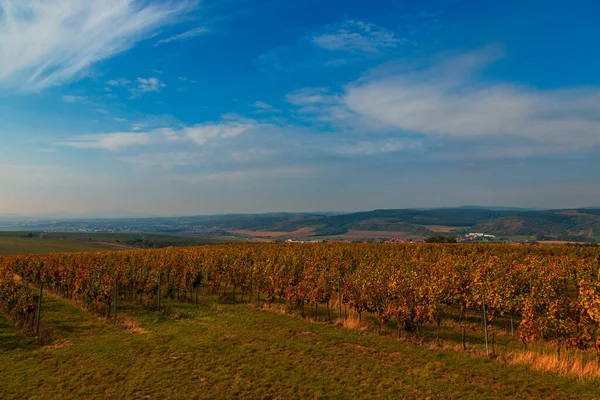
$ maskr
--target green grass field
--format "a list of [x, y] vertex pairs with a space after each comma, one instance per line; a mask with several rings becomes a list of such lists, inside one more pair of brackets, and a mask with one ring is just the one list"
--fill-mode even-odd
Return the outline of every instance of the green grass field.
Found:
[[[55, 331], [55, 345], [42, 348], [0, 317], [0, 392], [2, 399], [43, 398], [246, 398], [250, 399], [271, 398], [285, 399], [298, 398], [324, 399], [451, 398], [471, 399], [490, 398], [528, 398], [563, 399], [599, 398], [600, 385], [550, 373], [536, 372], [526, 366], [506, 364], [467, 352], [431, 348], [393, 337], [311, 321], [244, 304], [219, 301], [215, 296], [202, 295], [199, 306], [171, 300], [165, 301], [169, 313], [159, 313], [131, 303], [121, 302], [120, 314], [134, 330], [115, 325], [69, 301], [46, 295], [43, 312], [44, 325]], [[453, 340], [444, 330], [444, 340]]]
[[88, 242], [76, 240], [54, 239], [27, 238], [19, 237], [0, 237], [0, 255], [35, 254], [39, 254], [63, 252], [105, 251], [111, 249], [111, 246], [104, 243], [96, 242]]
[[200, 245], [224, 243], [221, 239], [187, 237], [167, 235], [131, 233], [44, 233], [44, 239], [40, 238], [41, 232], [33, 233], [31, 238], [25, 237], [29, 232], [0, 232], [0, 255], [35, 254], [40, 254], [64, 252], [78, 252], [99, 251], [131, 249], [159, 243], [163, 246]]

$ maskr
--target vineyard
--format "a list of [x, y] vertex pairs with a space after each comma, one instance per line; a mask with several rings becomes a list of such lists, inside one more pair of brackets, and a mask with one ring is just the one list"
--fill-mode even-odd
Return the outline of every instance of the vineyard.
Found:
[[510, 322], [510, 331], [519, 337], [524, 347], [533, 342], [552, 342], [558, 348], [600, 351], [600, 306], [599, 251], [595, 248], [476, 245], [454, 246], [430, 245], [316, 244], [298, 246], [261, 244], [257, 245], [236, 245], [119, 252], [15, 256], [0, 259], [0, 301], [4, 309], [24, 327], [33, 330], [39, 296], [36, 289], [42, 286], [64, 297], [80, 300], [93, 312], [116, 317], [118, 300], [134, 301], [160, 309], [161, 298], [173, 298], [194, 303], [200, 289], [229, 294], [264, 304], [283, 303], [305, 315], [326, 308], [328, 318], [343, 318], [349, 309], [360, 317], [373, 315], [382, 331], [392, 320], [399, 335], [419, 335], [421, 326], [429, 324], [440, 327], [444, 315], [457, 314], [460, 322], [468, 310], [481, 312], [484, 325], [502, 317]]

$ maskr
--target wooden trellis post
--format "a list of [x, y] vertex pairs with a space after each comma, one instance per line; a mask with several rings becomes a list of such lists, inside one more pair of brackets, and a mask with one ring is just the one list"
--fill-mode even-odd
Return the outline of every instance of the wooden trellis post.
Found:
[[158, 280], [158, 284], [157, 303], [157, 310], [160, 311], [161, 293], [161, 283], [162, 271], [159, 272]]
[[482, 296], [483, 312], [484, 327], [485, 337], [486, 353], [489, 357], [489, 351], [488, 336], [487, 319], [486, 312], [485, 295], [483, 294]]
[[36, 335], [39, 334], [40, 327], [41, 313], [42, 304], [43, 288], [43, 283], [40, 283], [39, 290], [39, 294], [37, 307], [36, 324]]
[[115, 278], [114, 289], [113, 309], [113, 313], [114, 321], [115, 325], [117, 322], [117, 309], [118, 289], [118, 283], [117, 278]]
[[341, 284], [339, 278], [338, 280], [338, 315], [340, 322], [342, 319], [342, 310], [341, 293]]

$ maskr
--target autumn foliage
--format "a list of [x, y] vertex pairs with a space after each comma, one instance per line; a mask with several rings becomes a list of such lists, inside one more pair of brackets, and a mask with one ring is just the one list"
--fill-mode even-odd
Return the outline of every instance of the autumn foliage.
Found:
[[191, 300], [195, 289], [200, 286], [258, 296], [267, 304], [281, 300], [304, 311], [331, 304], [338, 299], [361, 316], [366, 312], [374, 315], [382, 328], [391, 320], [397, 321], [398, 330], [414, 331], [424, 324], [440, 324], [444, 310], [481, 310], [484, 295], [488, 319], [512, 316], [518, 323], [518, 332], [523, 343], [542, 340], [553, 341], [567, 348], [600, 349], [600, 284], [599, 267], [600, 251], [596, 248], [516, 246], [509, 245], [367, 244], [333, 243], [329, 244], [246, 244], [115, 252], [16, 256], [0, 259], [0, 303], [13, 312], [27, 313], [34, 303], [30, 286], [41, 283], [64, 296], [82, 299], [94, 310], [110, 309], [117, 284], [118, 293], [152, 301], [158, 294], [159, 275], [163, 295]]

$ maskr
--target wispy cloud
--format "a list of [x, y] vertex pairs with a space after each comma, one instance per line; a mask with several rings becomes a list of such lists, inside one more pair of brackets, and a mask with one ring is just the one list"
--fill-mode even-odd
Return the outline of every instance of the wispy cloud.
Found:
[[387, 49], [394, 48], [407, 39], [397, 38], [395, 34], [380, 26], [359, 21], [352, 20], [348, 20], [332, 31], [313, 36], [312, 40], [315, 45], [329, 50], [374, 53]]
[[390, 133], [389, 124], [385, 124], [369, 116], [362, 116], [352, 110], [344, 103], [344, 93], [332, 93], [327, 88], [319, 87], [314, 88], [304, 88], [288, 94], [286, 97], [287, 102], [296, 107], [294, 110], [300, 117], [309, 121], [314, 124], [319, 123], [330, 125], [334, 129], [338, 131], [355, 131], [359, 133]]
[[286, 95], [286, 99], [290, 104], [298, 106], [306, 106], [315, 104], [330, 103], [335, 100], [335, 96], [330, 95], [327, 88], [321, 87], [314, 87], [312, 88], [304, 88], [288, 94]]
[[85, 101], [86, 99], [86, 97], [80, 96], [68, 95], [64, 95], [62, 98], [63, 101], [70, 104]]
[[183, 77], [179, 77], [179, 80], [186, 82], [193, 83], [193, 84], [197, 83], [197, 81], [189, 78], [185, 76], [181, 76]]
[[184, 129], [183, 134], [197, 144], [204, 144], [212, 140], [233, 138], [257, 126], [257, 124], [253, 121], [241, 122], [231, 121], [228, 121], [217, 124], [208, 124], [198, 125]]
[[159, 40], [154, 46], [157, 46], [175, 41], [179, 41], [188, 39], [196, 37], [210, 32], [210, 29], [205, 27], [198, 27], [167, 38]]
[[[514, 149], [525, 145], [531, 148], [524, 154], [531, 154], [531, 149], [538, 148], [546, 152], [550, 146], [558, 153], [600, 145], [600, 88], [566, 88], [558, 90], [538, 90], [507, 83], [482, 82], [478, 77], [478, 72], [502, 55], [497, 47], [489, 47], [474, 52], [462, 54], [440, 60], [435, 60], [428, 65], [416, 65], [412, 68], [397, 70], [385, 68], [372, 76], [348, 86], [343, 98], [343, 104], [352, 112], [375, 119], [403, 131], [439, 137], [493, 143], [498, 148], [499, 141]], [[520, 152], [512, 150], [513, 155]]]
[[141, 125], [132, 127], [137, 132], [117, 132], [76, 136], [69, 140], [60, 141], [55, 145], [84, 149], [96, 149], [114, 152], [120, 152], [134, 146], [167, 145], [177, 145], [189, 147], [190, 143], [198, 145], [203, 145], [236, 137], [254, 128], [265, 125], [250, 119], [233, 120], [225, 118], [220, 122], [201, 124], [190, 126], [167, 127], [144, 131]]
[[125, 87], [129, 85], [130, 83], [130, 81], [122, 77], [107, 81], [106, 84], [110, 86], [119, 87]]
[[[478, 157], [491, 158], [518, 158], [589, 150], [600, 146], [600, 88], [588, 87], [576, 87], [548, 90], [538, 90], [506, 82], [491, 82], [480, 79], [480, 71], [504, 55], [498, 46], [490, 46], [476, 51], [435, 57], [413, 63], [390, 63], [373, 70], [357, 81], [346, 85], [341, 92], [332, 92], [324, 88], [307, 88], [288, 94], [285, 99], [295, 107], [297, 116], [313, 123], [321, 122], [338, 131], [350, 131], [362, 135], [400, 135], [418, 137], [424, 146], [446, 150], [436, 158]], [[339, 147], [338, 152], [349, 154], [368, 154], [399, 150], [406, 142], [389, 141], [368, 143], [364, 141]]]
[[166, 85], [158, 79], [153, 77], [147, 79], [141, 78], [137, 78], [138, 85], [137, 89], [142, 92], [158, 92], [162, 88], [166, 87]]
[[122, 133], [115, 133], [92, 135], [82, 135], [67, 141], [58, 142], [57, 145], [62, 146], [66, 146], [81, 149], [96, 149], [117, 152], [133, 146], [150, 144], [150, 136], [146, 133], [134, 133], [124, 132]]
[[143, 93], [158, 92], [167, 85], [154, 76], [149, 78], [137, 78], [136, 82], [136, 86], [130, 89], [131, 97], [140, 97]]
[[157, 29], [176, 22], [181, 15], [195, 7], [197, 1], [179, 1], [99, 0], [29, 0], [15, 1], [0, 1], [0, 76], [0, 85], [28, 91], [39, 91], [51, 86], [63, 84], [84, 77], [94, 64], [133, 47], [136, 43], [153, 35]]
[[265, 102], [261, 101], [257, 101], [249, 105], [251, 107], [255, 109], [254, 113], [280, 113], [283, 111], [282, 110], [275, 108], [271, 105]]
[[107, 110], [103, 108], [94, 108], [93, 111], [97, 112], [104, 115], [110, 115], [110, 111]]

